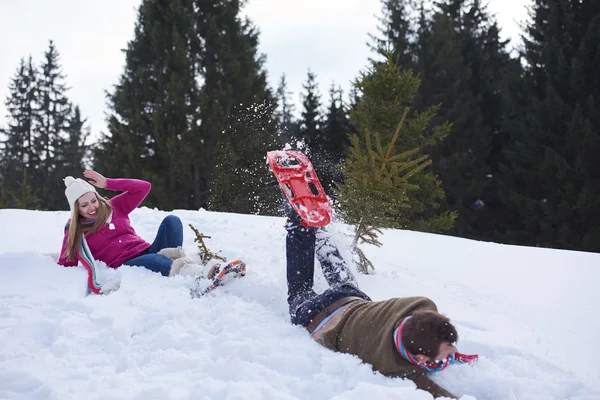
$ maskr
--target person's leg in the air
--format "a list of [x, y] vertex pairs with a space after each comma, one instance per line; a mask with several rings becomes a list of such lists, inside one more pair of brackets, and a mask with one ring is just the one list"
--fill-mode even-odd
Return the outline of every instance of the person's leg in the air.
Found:
[[323, 274], [328, 283], [331, 288], [335, 288], [337, 286], [350, 285], [358, 288], [358, 284], [353, 274], [342, 257], [329, 231], [324, 228], [321, 228], [316, 231], [316, 242], [315, 249], [317, 258], [321, 266]]
[[[287, 277], [288, 289], [288, 301], [291, 319], [292, 323], [304, 326], [308, 325], [314, 318], [318, 314], [327, 308], [332, 303], [342, 298], [352, 296], [370, 300], [368, 296], [358, 289], [354, 277], [348, 269], [335, 246], [331, 246], [331, 242], [327, 240], [325, 234], [317, 233], [318, 229], [300, 226], [300, 218], [288, 213], [286, 244]], [[317, 253], [325, 276], [331, 287], [321, 294], [316, 294], [313, 289], [314, 276], [315, 241], [320, 248]], [[322, 239], [317, 239], [318, 235]]]
[[300, 226], [300, 224], [290, 218], [286, 224], [287, 235], [286, 238], [286, 251], [288, 298], [288, 303], [292, 322], [296, 324], [303, 324], [299, 322], [308, 316], [298, 316], [297, 312], [300, 305], [309, 299], [316, 296], [316, 294], [313, 289], [315, 233], [314, 228], [308, 228]]

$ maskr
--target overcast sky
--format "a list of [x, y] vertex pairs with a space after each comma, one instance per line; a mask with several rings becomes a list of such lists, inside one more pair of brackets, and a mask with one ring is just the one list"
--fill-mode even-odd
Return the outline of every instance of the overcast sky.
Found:
[[[21, 58], [31, 55], [37, 64], [41, 61], [50, 39], [55, 42], [70, 89], [68, 95], [75, 104], [79, 105], [95, 136], [105, 129], [105, 92], [118, 82], [124, 63], [123, 49], [132, 38], [139, 0], [114, 0], [92, 1], [70, 0], [0, 0], [0, 108], [0, 126], [5, 124], [5, 102], [9, 82], [15, 73]], [[285, 73], [295, 102], [299, 104], [299, 96], [308, 68], [316, 73], [324, 103], [328, 98], [328, 90], [333, 80], [347, 92], [350, 83], [367, 64], [368, 59], [372, 54], [367, 47], [368, 33], [376, 33], [377, 17], [380, 13], [380, 0], [251, 0], [244, 10], [260, 29], [260, 51], [268, 57], [266, 66], [271, 86], [275, 89], [281, 74]], [[526, 6], [530, 4], [531, 0], [490, 0], [489, 8], [496, 16], [502, 29], [502, 38], [513, 38], [513, 46], [518, 44], [520, 31], [519, 24], [527, 18]]]

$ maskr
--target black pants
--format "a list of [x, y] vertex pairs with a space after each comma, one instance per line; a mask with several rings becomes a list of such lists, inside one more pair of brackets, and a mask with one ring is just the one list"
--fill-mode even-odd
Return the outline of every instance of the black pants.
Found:
[[[359, 290], [355, 278], [344, 262], [337, 248], [330, 239], [327, 231], [322, 228], [308, 228], [300, 226], [300, 219], [288, 204], [286, 211], [288, 218], [286, 225], [287, 232], [286, 243], [287, 276], [288, 290], [288, 301], [292, 323], [304, 326], [308, 325], [318, 313], [324, 310], [327, 306], [341, 298], [351, 296], [357, 296], [369, 301], [371, 300], [366, 294]], [[315, 293], [313, 289], [314, 263], [315, 252], [330, 288], [320, 294]]]

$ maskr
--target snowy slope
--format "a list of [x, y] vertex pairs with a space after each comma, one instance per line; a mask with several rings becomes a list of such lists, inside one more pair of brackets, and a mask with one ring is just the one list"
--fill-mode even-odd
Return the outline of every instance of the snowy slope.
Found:
[[[86, 296], [84, 269], [58, 267], [50, 256], [60, 251], [61, 233], [68, 213], [0, 210], [0, 399], [416, 399], [430, 399], [428, 392], [416, 391], [412, 382], [382, 377], [354, 357], [328, 351], [311, 340], [304, 329], [290, 325], [286, 306], [284, 219], [197, 211], [175, 211], [185, 226], [184, 248], [191, 254], [196, 249], [188, 222], [213, 238], [207, 241], [212, 250], [222, 249], [226, 257], [245, 259], [249, 275], [200, 299], [190, 299], [188, 290], [193, 277], [166, 278], [140, 268], [120, 267], [121, 289], [107, 296]], [[377, 267], [377, 274], [358, 277], [362, 289], [375, 300], [422, 294], [432, 298], [457, 326], [460, 336], [459, 351], [480, 354], [480, 362], [473, 366], [455, 365], [432, 377], [448, 389], [466, 399], [600, 399], [600, 330], [598, 286], [600, 275], [600, 254], [595, 254], [509, 246], [406, 231], [386, 231], [382, 248], [369, 248], [367, 252]], [[144, 239], [151, 241], [165, 212], [143, 208], [132, 213], [132, 224]], [[341, 244], [347, 243], [348, 227], [335, 225], [331, 228]], [[317, 288], [324, 289], [324, 279], [317, 273]]]

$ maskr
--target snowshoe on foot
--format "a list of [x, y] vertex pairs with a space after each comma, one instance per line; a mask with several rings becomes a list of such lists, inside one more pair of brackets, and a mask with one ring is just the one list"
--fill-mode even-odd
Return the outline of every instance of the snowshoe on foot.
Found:
[[223, 266], [219, 263], [214, 265], [207, 273], [207, 279], [212, 281], [208, 287], [201, 287], [200, 277], [195, 278], [198, 282], [198, 287], [194, 289], [191, 289], [191, 293], [192, 297], [200, 297], [229, 282], [234, 279], [244, 277], [246, 273], [246, 266], [244, 262], [240, 260], [235, 260]]
[[287, 150], [285, 151], [273, 151], [267, 152], [267, 160], [273, 173], [291, 206], [301, 218], [301, 225], [307, 227], [321, 227], [329, 224], [332, 216], [332, 207], [318, 178], [311, 162], [306, 155], [298, 151]]

